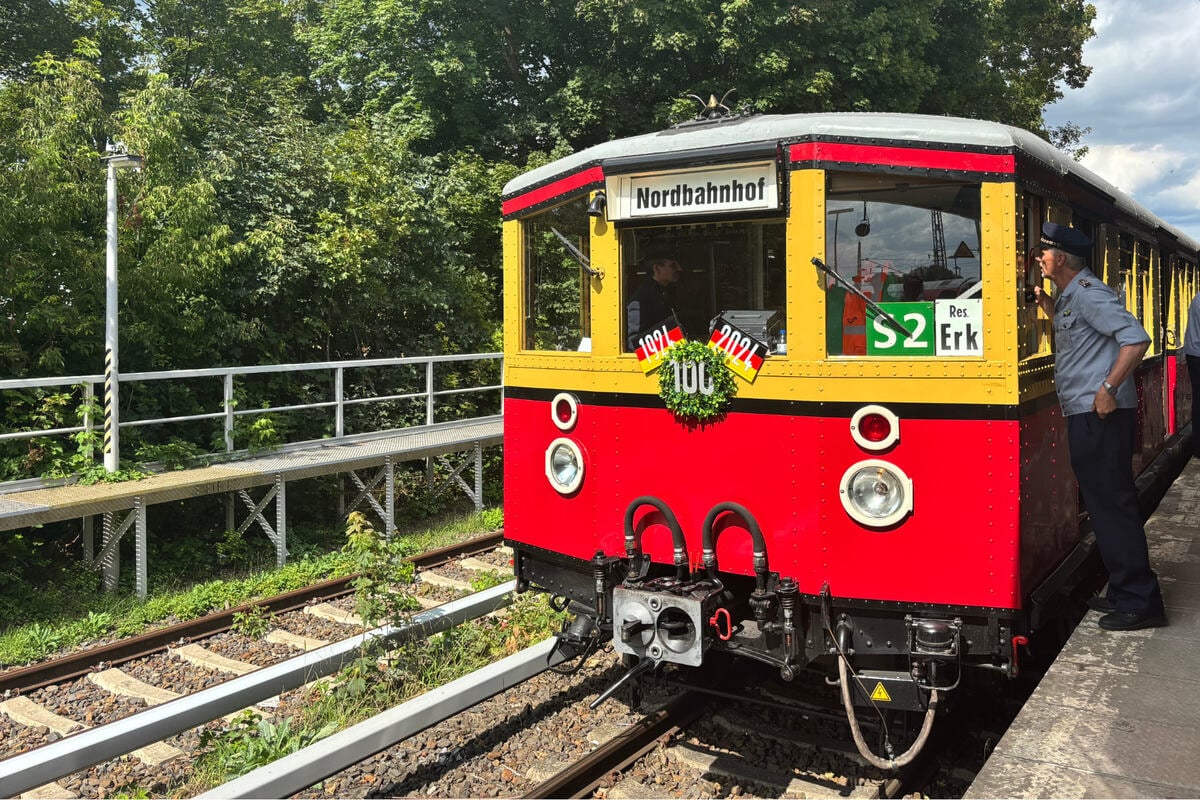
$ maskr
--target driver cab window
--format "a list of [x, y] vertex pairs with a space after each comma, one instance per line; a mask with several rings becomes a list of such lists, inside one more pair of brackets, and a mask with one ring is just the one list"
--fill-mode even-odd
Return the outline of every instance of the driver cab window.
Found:
[[[828, 179], [826, 201], [826, 263], [842, 280], [826, 275], [826, 342], [828, 355], [970, 355], [971, 337], [960, 337], [954, 344], [963, 350], [950, 352], [932, 337], [935, 302], [948, 298], [979, 299], [981, 287], [980, 230], [980, 184], [877, 175], [831, 173]], [[871, 304], [879, 304], [913, 336], [898, 336], [894, 326], [881, 319]]]
[[589, 232], [586, 197], [580, 197], [556, 207], [541, 212], [523, 222], [524, 273], [523, 277], [524, 347], [529, 350], [563, 350], [590, 351], [591, 321], [589, 278], [585, 265], [589, 262]]
[[781, 352], [784, 345], [785, 275], [785, 226], [779, 220], [628, 229], [622, 233], [621, 246], [623, 270], [623, 347], [626, 352], [636, 351], [642, 337], [665, 326], [674, 327], [676, 322], [686, 338], [704, 341], [709, 338], [711, 323], [719, 315], [761, 342], [773, 352]]

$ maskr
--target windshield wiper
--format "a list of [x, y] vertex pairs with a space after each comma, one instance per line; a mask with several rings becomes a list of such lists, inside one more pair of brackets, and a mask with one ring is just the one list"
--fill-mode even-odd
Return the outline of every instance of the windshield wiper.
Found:
[[815, 266], [822, 270], [860, 298], [879, 316], [891, 327], [902, 334], [908, 339], [915, 339], [915, 334], [906, 328], [890, 314], [879, 306], [876, 302], [869, 298], [858, 288], [827, 265], [817, 257], [813, 257], [811, 261]]
[[574, 260], [590, 275], [595, 277], [602, 278], [604, 273], [593, 268], [590, 264], [590, 259], [585, 255], [564, 235], [551, 225], [550, 230], [555, 235], [568, 251]]

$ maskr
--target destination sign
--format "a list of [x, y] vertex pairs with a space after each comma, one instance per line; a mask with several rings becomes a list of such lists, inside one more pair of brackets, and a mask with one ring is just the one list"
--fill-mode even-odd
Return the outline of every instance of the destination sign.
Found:
[[606, 185], [609, 218], [615, 220], [654, 217], [715, 214], [739, 211], [773, 211], [780, 207], [776, 164], [772, 161], [757, 163], [704, 168], [697, 170], [682, 170], [642, 175], [618, 175], [607, 178]]

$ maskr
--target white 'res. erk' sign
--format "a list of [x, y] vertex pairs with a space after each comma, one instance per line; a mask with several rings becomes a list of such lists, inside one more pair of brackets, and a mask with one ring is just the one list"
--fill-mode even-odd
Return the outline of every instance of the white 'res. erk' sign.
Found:
[[982, 300], [977, 298], [971, 299], [942, 299], [935, 302], [934, 341], [937, 356], [983, 356]]
[[638, 175], [620, 175], [609, 177], [605, 183], [610, 220], [654, 217], [699, 215], [734, 212], [775, 210], [779, 208], [779, 191], [776, 167], [773, 161]]

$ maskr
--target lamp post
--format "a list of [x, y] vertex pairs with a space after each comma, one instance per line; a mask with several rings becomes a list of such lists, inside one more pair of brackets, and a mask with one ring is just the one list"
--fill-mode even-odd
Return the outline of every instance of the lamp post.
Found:
[[118, 402], [119, 380], [118, 354], [117, 211], [117, 170], [131, 168], [140, 171], [143, 161], [142, 156], [128, 154], [123, 143], [118, 142], [106, 146], [107, 155], [102, 157], [107, 169], [106, 301], [105, 328], [105, 366], [103, 448], [105, 471], [117, 472], [119, 460]]

